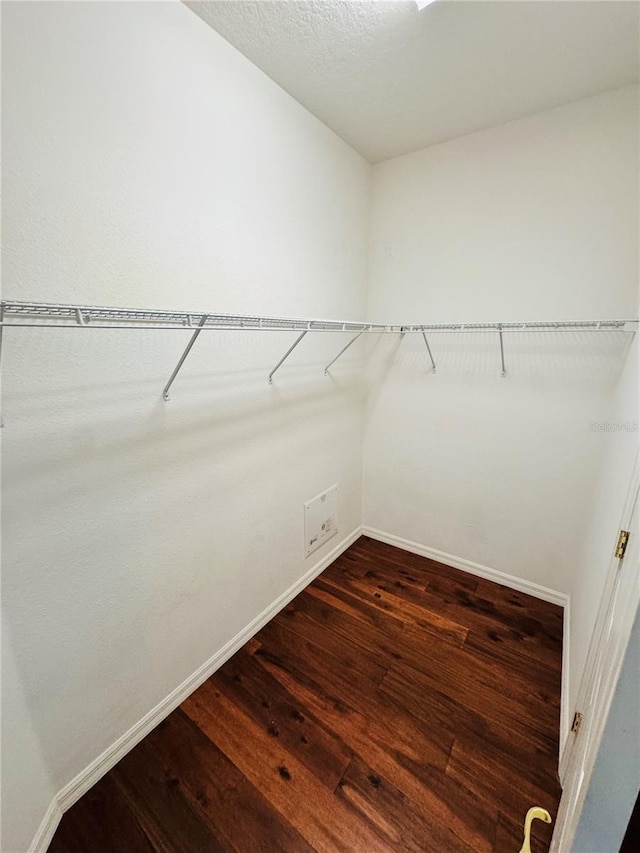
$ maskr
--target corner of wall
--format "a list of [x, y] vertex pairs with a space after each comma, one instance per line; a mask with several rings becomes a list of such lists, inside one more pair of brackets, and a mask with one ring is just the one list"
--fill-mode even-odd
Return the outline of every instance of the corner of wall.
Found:
[[29, 853], [44, 853], [54, 834], [63, 813], [72, 807], [77, 801], [150, 732], [259, 631], [268, 622], [360, 537], [362, 527], [358, 526], [320, 560], [302, 577], [296, 581], [236, 635], [150, 711], [85, 768], [56, 794], [29, 849]]

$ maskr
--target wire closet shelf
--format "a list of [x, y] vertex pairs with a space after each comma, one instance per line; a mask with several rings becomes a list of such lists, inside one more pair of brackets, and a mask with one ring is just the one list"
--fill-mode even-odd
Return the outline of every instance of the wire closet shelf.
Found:
[[421, 333], [434, 371], [437, 369], [426, 333], [439, 332], [470, 333], [475, 332], [496, 332], [499, 338], [502, 375], [506, 375], [503, 333], [544, 331], [549, 332], [571, 331], [635, 333], [639, 321], [631, 319], [581, 320], [415, 324], [385, 324], [347, 321], [282, 317], [278, 316], [120, 308], [41, 302], [3, 301], [0, 304], [0, 346], [3, 330], [8, 327], [44, 328], [168, 330], [192, 330], [192, 335], [179, 361], [163, 391], [164, 400], [169, 400], [169, 390], [201, 331], [291, 331], [299, 333], [298, 337], [267, 376], [270, 384], [275, 373], [309, 332], [349, 332], [354, 334], [347, 344], [325, 368], [325, 373], [363, 333], [394, 334]]
[[61, 328], [91, 327], [95, 328], [180, 329], [200, 327], [207, 330], [250, 330], [267, 331], [271, 330], [344, 331], [370, 331], [380, 333], [400, 333], [430, 331], [527, 331], [546, 330], [635, 331], [638, 321], [629, 319], [505, 322], [415, 324], [383, 324], [352, 321], [309, 319], [260, 315], [119, 308], [70, 304], [12, 301], [1, 301], [0, 305], [2, 326], [15, 326]]

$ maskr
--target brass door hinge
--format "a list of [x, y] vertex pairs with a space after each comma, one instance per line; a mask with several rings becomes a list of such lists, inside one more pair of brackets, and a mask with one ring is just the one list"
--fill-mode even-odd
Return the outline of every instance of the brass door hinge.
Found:
[[583, 715], [579, 712], [575, 712], [572, 723], [571, 728], [571, 732], [577, 735], [581, 726], [583, 719]]
[[615, 551], [615, 556], [618, 560], [624, 558], [630, 534], [629, 531], [624, 530], [620, 530]]

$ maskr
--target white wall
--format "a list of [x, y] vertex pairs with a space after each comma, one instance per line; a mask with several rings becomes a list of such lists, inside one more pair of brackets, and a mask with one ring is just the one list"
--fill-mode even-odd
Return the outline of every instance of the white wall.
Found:
[[[505, 335], [507, 377], [501, 378], [497, 335], [432, 335], [430, 342], [438, 368], [433, 376], [422, 338], [408, 335], [400, 342], [383, 339], [373, 348], [369, 371], [370, 391], [364, 449], [365, 472], [363, 521], [366, 525], [574, 596], [573, 617], [575, 656], [571, 668], [573, 686], [579, 679], [601, 587], [597, 574], [605, 573], [626, 486], [618, 473], [602, 493], [600, 481], [607, 441], [619, 448], [630, 437], [609, 438], [589, 426], [622, 415], [637, 419], [636, 356], [631, 354], [617, 404], [616, 387], [630, 344], [610, 334], [529, 334]], [[412, 323], [636, 317], [638, 196], [637, 90], [629, 86], [374, 166], [370, 264], [369, 319]], [[600, 500], [609, 503], [607, 523], [593, 533], [593, 496], [599, 488]], [[587, 558], [592, 582], [588, 589], [582, 577], [586, 535], [599, 539], [599, 549]]]
[[[322, 367], [346, 341], [341, 335], [309, 336], [269, 387], [266, 375], [295, 337], [290, 333], [204, 333], [175, 385], [170, 404], [160, 400], [161, 390], [189, 337], [183, 332], [9, 330], [4, 339], [3, 606], [29, 713], [55, 790], [67, 783], [360, 524], [362, 397], [359, 348], [354, 347], [327, 379]], [[180, 3], [46, 3], [3, 3], [4, 298], [346, 318], [364, 315], [370, 166]], [[4, 755], [3, 786], [30, 806], [3, 814], [3, 851], [23, 850], [47, 807], [50, 788], [27, 788], [19, 762], [11, 749]], [[339, 536], [305, 561], [302, 502], [336, 482], [340, 483]]]
[[[181, 332], [9, 330], [3, 351], [3, 610], [18, 675], [2, 674], [22, 710], [5, 720], [5, 738], [27, 742], [35, 785], [13, 749], [3, 753], [3, 784], [14, 792], [3, 815], [3, 851], [21, 851], [57, 791], [310, 568], [302, 553], [302, 502], [338, 480], [341, 537], [360, 524], [362, 404], [357, 346], [326, 379], [321, 369], [345, 341], [339, 336], [308, 337], [270, 388], [265, 376], [294, 338], [289, 334], [203, 333], [167, 405], [159, 394], [187, 339]], [[358, 318], [365, 309], [370, 166], [179, 3], [3, 3], [4, 294], [9, 298]], [[577, 570], [599, 503], [620, 489], [602, 476], [603, 464], [622, 445], [588, 427], [629, 409], [634, 378], [629, 366], [615, 391], [627, 351], [616, 336], [508, 336], [506, 379], [500, 379], [496, 337], [433, 337], [438, 373], [432, 377], [421, 338], [383, 339], [371, 345], [363, 511], [368, 525], [577, 596]], [[416, 322], [635, 315], [637, 193], [635, 91], [626, 88], [375, 166], [370, 246], [370, 319]], [[574, 625], [580, 650], [590, 629], [607, 531], [589, 567], [594, 579]]]
[[9, 778], [3, 785], [2, 796], [2, 826], [7, 824], [12, 828], [2, 849], [10, 853], [27, 850], [38, 827], [56, 792], [55, 788], [50, 778], [37, 733], [34, 731], [31, 716], [15, 661], [7, 623], [3, 618], [2, 633], [2, 751], [3, 773], [7, 770]]

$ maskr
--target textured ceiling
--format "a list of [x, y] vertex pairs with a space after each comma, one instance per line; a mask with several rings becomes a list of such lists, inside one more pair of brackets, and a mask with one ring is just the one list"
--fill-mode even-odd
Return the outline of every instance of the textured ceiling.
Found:
[[566, 2], [534, 0], [527, 2], [459, 2], [441, 0], [420, 11], [413, 0], [196, 0], [186, 4], [277, 83], [373, 163], [632, 82], [638, 77], [639, 2]]

